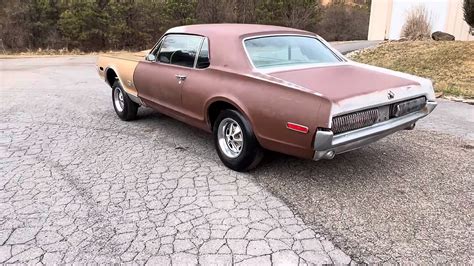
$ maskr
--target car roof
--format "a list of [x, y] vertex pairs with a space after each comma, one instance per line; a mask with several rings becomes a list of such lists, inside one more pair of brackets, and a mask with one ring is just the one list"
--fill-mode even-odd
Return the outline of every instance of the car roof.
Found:
[[169, 33], [180, 33], [193, 34], [205, 36], [209, 38], [230, 37], [242, 38], [249, 37], [253, 35], [278, 34], [297, 34], [316, 35], [313, 33], [302, 30], [285, 27], [277, 26], [254, 24], [231, 24], [223, 23], [221, 24], [201, 24], [181, 26], [172, 28], [166, 32]]
[[195, 25], [181, 26], [169, 29], [165, 34], [192, 34], [207, 37], [209, 41], [209, 48], [211, 67], [229, 70], [236, 72], [245, 73], [252, 71], [253, 67], [250, 62], [242, 44], [242, 40], [249, 37], [267, 35], [279, 35], [292, 34], [316, 36], [314, 33], [285, 27], [253, 24], [199, 24]]

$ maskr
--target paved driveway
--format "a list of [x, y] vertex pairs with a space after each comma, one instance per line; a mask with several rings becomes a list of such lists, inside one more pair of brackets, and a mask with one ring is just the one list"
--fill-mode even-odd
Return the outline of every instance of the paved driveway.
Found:
[[363, 49], [375, 46], [380, 43], [382, 42], [380, 41], [373, 41], [362, 40], [358, 41], [351, 41], [335, 42], [331, 42], [331, 45], [343, 54], [346, 54], [354, 51]]
[[312, 162], [270, 153], [261, 167], [247, 174], [237, 173], [226, 169], [215, 154], [210, 135], [147, 109], [140, 110], [140, 120], [126, 123], [116, 118], [110, 100], [110, 92], [96, 76], [93, 57], [59, 57], [55, 58], [1, 60], [0, 97], [0, 262], [133, 262], [158, 264], [235, 263], [253, 264], [348, 263], [351, 257], [357, 261], [370, 262], [473, 262], [472, 241], [474, 155], [471, 135], [473, 106], [442, 102], [439, 110], [457, 108], [462, 114], [451, 120], [443, 114], [433, 115], [421, 123], [418, 130], [399, 133], [366, 148], [337, 157], [332, 161]]
[[193, 129], [171, 119], [144, 109], [139, 120], [128, 124], [120, 121], [110, 107], [110, 92], [97, 77], [93, 66], [94, 58], [68, 57], [2, 61], [0, 100], [0, 263], [29, 262], [57, 263], [88, 262], [128, 262], [149, 263], [153, 265], [214, 264], [224, 265], [241, 263], [258, 265], [312, 263], [350, 262], [350, 258], [296, 216], [289, 207], [257, 183], [252, 175], [233, 172], [222, 165], [215, 154], [208, 134]]

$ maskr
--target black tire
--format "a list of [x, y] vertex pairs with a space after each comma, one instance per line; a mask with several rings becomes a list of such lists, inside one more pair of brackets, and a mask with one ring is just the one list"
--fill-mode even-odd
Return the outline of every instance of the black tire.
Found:
[[[241, 172], [250, 170], [258, 165], [262, 159], [264, 154], [264, 151], [259, 144], [253, 132], [250, 122], [241, 114], [235, 110], [223, 110], [218, 116], [213, 126], [213, 133], [215, 148], [222, 162], [230, 169]], [[228, 117], [238, 123], [242, 131], [243, 143], [240, 153], [237, 157], [233, 158], [230, 157], [225, 154], [220, 147], [218, 133], [221, 122]]]
[[[113, 85], [112, 88], [112, 101], [114, 109], [119, 118], [124, 121], [130, 121], [136, 119], [139, 106], [139, 105], [131, 100], [128, 95], [123, 89], [119, 81], [120, 80], [116, 80]], [[123, 107], [121, 111], [119, 106], [115, 106], [119, 103], [116, 103], [114, 95], [116, 92], [116, 90], [120, 90], [122, 94], [123, 98]]]

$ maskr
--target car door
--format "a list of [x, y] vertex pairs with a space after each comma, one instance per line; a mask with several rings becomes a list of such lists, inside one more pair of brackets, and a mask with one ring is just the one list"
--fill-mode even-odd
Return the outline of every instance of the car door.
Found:
[[194, 66], [196, 59], [196, 54], [200, 47], [203, 39], [201, 36], [180, 34], [171, 34], [164, 37], [156, 50], [151, 52], [155, 57], [155, 61], [144, 61], [139, 63], [134, 74], [134, 82], [138, 92], [138, 96], [149, 103], [158, 105], [175, 111], [182, 112], [182, 88], [190, 72]]
[[182, 104], [187, 116], [197, 121], [205, 120], [203, 112], [203, 108], [208, 98], [210, 91], [213, 87], [208, 85], [213, 83], [216, 80], [212, 78], [208, 70], [210, 63], [209, 42], [208, 38], [205, 38], [201, 46], [195, 66], [188, 75], [188, 78], [182, 89]]

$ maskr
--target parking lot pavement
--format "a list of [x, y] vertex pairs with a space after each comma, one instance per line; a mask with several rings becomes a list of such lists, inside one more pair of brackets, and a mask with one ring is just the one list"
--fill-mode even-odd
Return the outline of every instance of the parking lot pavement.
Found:
[[[147, 109], [140, 110], [140, 120], [126, 123], [116, 118], [110, 100], [110, 92], [95, 74], [93, 57], [59, 57], [55, 58], [0, 60], [0, 262], [95, 262], [184, 263], [221, 264], [242, 262], [246, 264], [325, 262], [348, 263], [351, 258], [358, 262], [473, 263], [472, 241], [474, 155], [471, 135], [473, 106], [441, 101], [438, 110], [419, 124], [417, 130], [401, 132], [362, 149], [339, 156], [331, 161], [310, 162], [270, 152], [260, 168], [246, 174], [231, 172], [219, 162], [209, 135]], [[450, 109], [463, 114], [451, 119]]]
[[121, 122], [110, 107], [110, 92], [96, 76], [92, 58], [49, 58], [1, 61], [0, 160], [0, 263], [49, 263], [96, 262], [100, 263], [135, 262], [156, 265], [177, 264], [229, 265], [242, 263], [254, 265], [324, 263], [350, 263], [350, 258], [307, 225], [280, 200], [256, 183], [252, 175], [233, 172], [222, 165], [213, 151], [209, 135], [194, 130], [171, 119], [146, 110], [141, 113], [142, 119], [129, 123]]
[[448, 134], [465, 140], [469, 142], [474, 142], [474, 106], [462, 103], [439, 99], [439, 104], [435, 112], [431, 113], [429, 119], [420, 120], [417, 124], [417, 128], [436, 131], [444, 134]]

